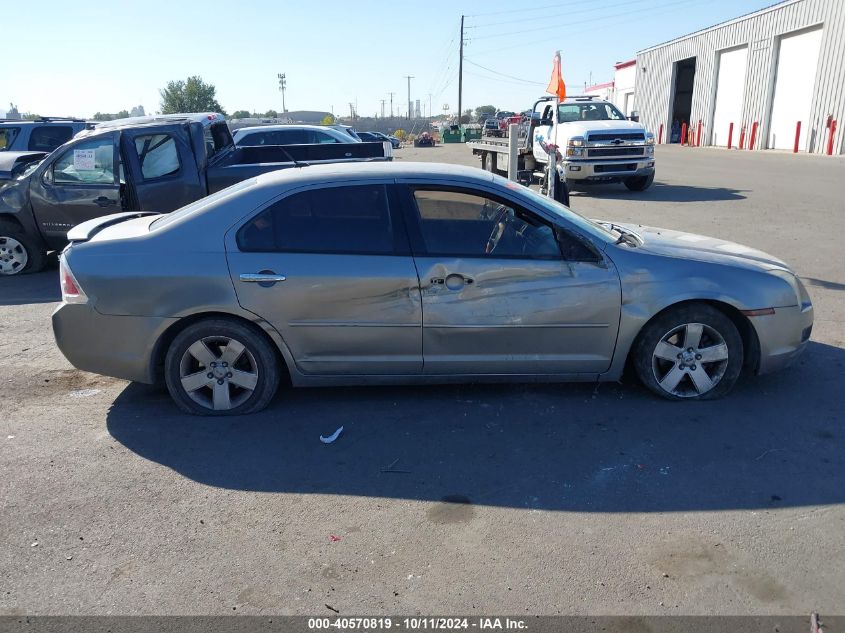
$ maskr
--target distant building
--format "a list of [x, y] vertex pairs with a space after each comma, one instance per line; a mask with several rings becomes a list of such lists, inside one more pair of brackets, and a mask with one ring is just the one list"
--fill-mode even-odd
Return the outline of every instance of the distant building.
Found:
[[754, 144], [754, 149], [777, 149], [825, 154], [829, 146], [834, 154], [843, 154], [845, 118], [845, 87], [842, 62], [845, 57], [845, 4], [840, 0], [786, 0], [777, 4], [640, 51], [635, 64], [637, 109], [645, 126], [657, 136], [663, 131], [664, 142], [675, 121], [693, 128], [695, 143], [722, 147]]
[[16, 105], [10, 103], [8, 111], [6, 113], [5, 118], [12, 120], [20, 120], [21, 116]]
[[612, 96], [614, 83], [613, 81], [586, 87], [583, 94], [597, 97], [606, 100], [612, 100]]
[[329, 112], [321, 111], [289, 111], [285, 113], [285, 117], [294, 123], [315, 124], [320, 124], [326, 116], [330, 117], [333, 115]]

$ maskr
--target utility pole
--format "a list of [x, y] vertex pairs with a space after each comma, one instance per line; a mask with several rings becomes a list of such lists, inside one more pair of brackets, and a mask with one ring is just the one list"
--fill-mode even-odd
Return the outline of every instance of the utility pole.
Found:
[[463, 57], [464, 35], [464, 14], [461, 18], [460, 34], [459, 53], [459, 67], [458, 90], [458, 124], [460, 127], [462, 112], [462, 79]]
[[390, 100], [390, 112], [391, 120], [394, 116], [393, 101], [393, 96], [397, 93], [393, 92], [389, 92]]
[[412, 110], [411, 96], [410, 87], [410, 80], [415, 76], [404, 76], [407, 80], [408, 107], [408, 120], [411, 120], [413, 111]]
[[381, 118], [384, 119], [385, 117], [385, 100], [383, 99], [381, 99]]
[[279, 73], [277, 74], [279, 85], [279, 89], [282, 94], [282, 98], [283, 112], [286, 113], [287, 111], [285, 104], [286, 77], [286, 73]]
[[429, 101], [428, 117], [431, 118], [432, 116], [432, 93], [428, 93]]
[[354, 104], [353, 102], [349, 102], [350, 114], [350, 118], [353, 125], [354, 125], [355, 115]]

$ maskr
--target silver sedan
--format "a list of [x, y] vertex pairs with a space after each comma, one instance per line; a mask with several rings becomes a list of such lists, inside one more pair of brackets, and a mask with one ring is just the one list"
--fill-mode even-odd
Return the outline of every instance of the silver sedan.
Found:
[[785, 263], [765, 253], [727, 241], [674, 231], [589, 220], [529, 189], [480, 170], [449, 165], [373, 163], [313, 166], [270, 173], [241, 183], [167, 215], [124, 213], [89, 221], [72, 229], [59, 267], [64, 301], [52, 316], [56, 340], [64, 355], [79, 369], [147, 383], [163, 380], [179, 408], [195, 414], [228, 415], [259, 411], [271, 401], [284, 374], [294, 386], [476, 381], [617, 381], [628, 368], [655, 394], [674, 400], [708, 399], [726, 395], [743, 372], [765, 373], [787, 366], [807, 346], [814, 313], [806, 288]]

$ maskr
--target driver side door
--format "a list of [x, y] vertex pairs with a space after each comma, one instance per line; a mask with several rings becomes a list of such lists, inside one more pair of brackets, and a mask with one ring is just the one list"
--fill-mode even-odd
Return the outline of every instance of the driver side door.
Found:
[[424, 373], [436, 375], [461, 374], [597, 374], [609, 368], [616, 342], [620, 312], [620, 282], [614, 265], [596, 250], [592, 250], [577, 236], [565, 233], [537, 215], [505, 199], [474, 189], [434, 186], [409, 186], [405, 193], [406, 209], [422, 296]]

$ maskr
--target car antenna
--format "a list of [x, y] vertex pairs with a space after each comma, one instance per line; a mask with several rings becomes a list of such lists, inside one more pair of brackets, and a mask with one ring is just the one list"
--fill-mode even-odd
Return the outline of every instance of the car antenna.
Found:
[[280, 148], [288, 158], [294, 165], [296, 167], [301, 167], [308, 166], [311, 164], [307, 162], [300, 162], [295, 159], [283, 146], [279, 146]]

